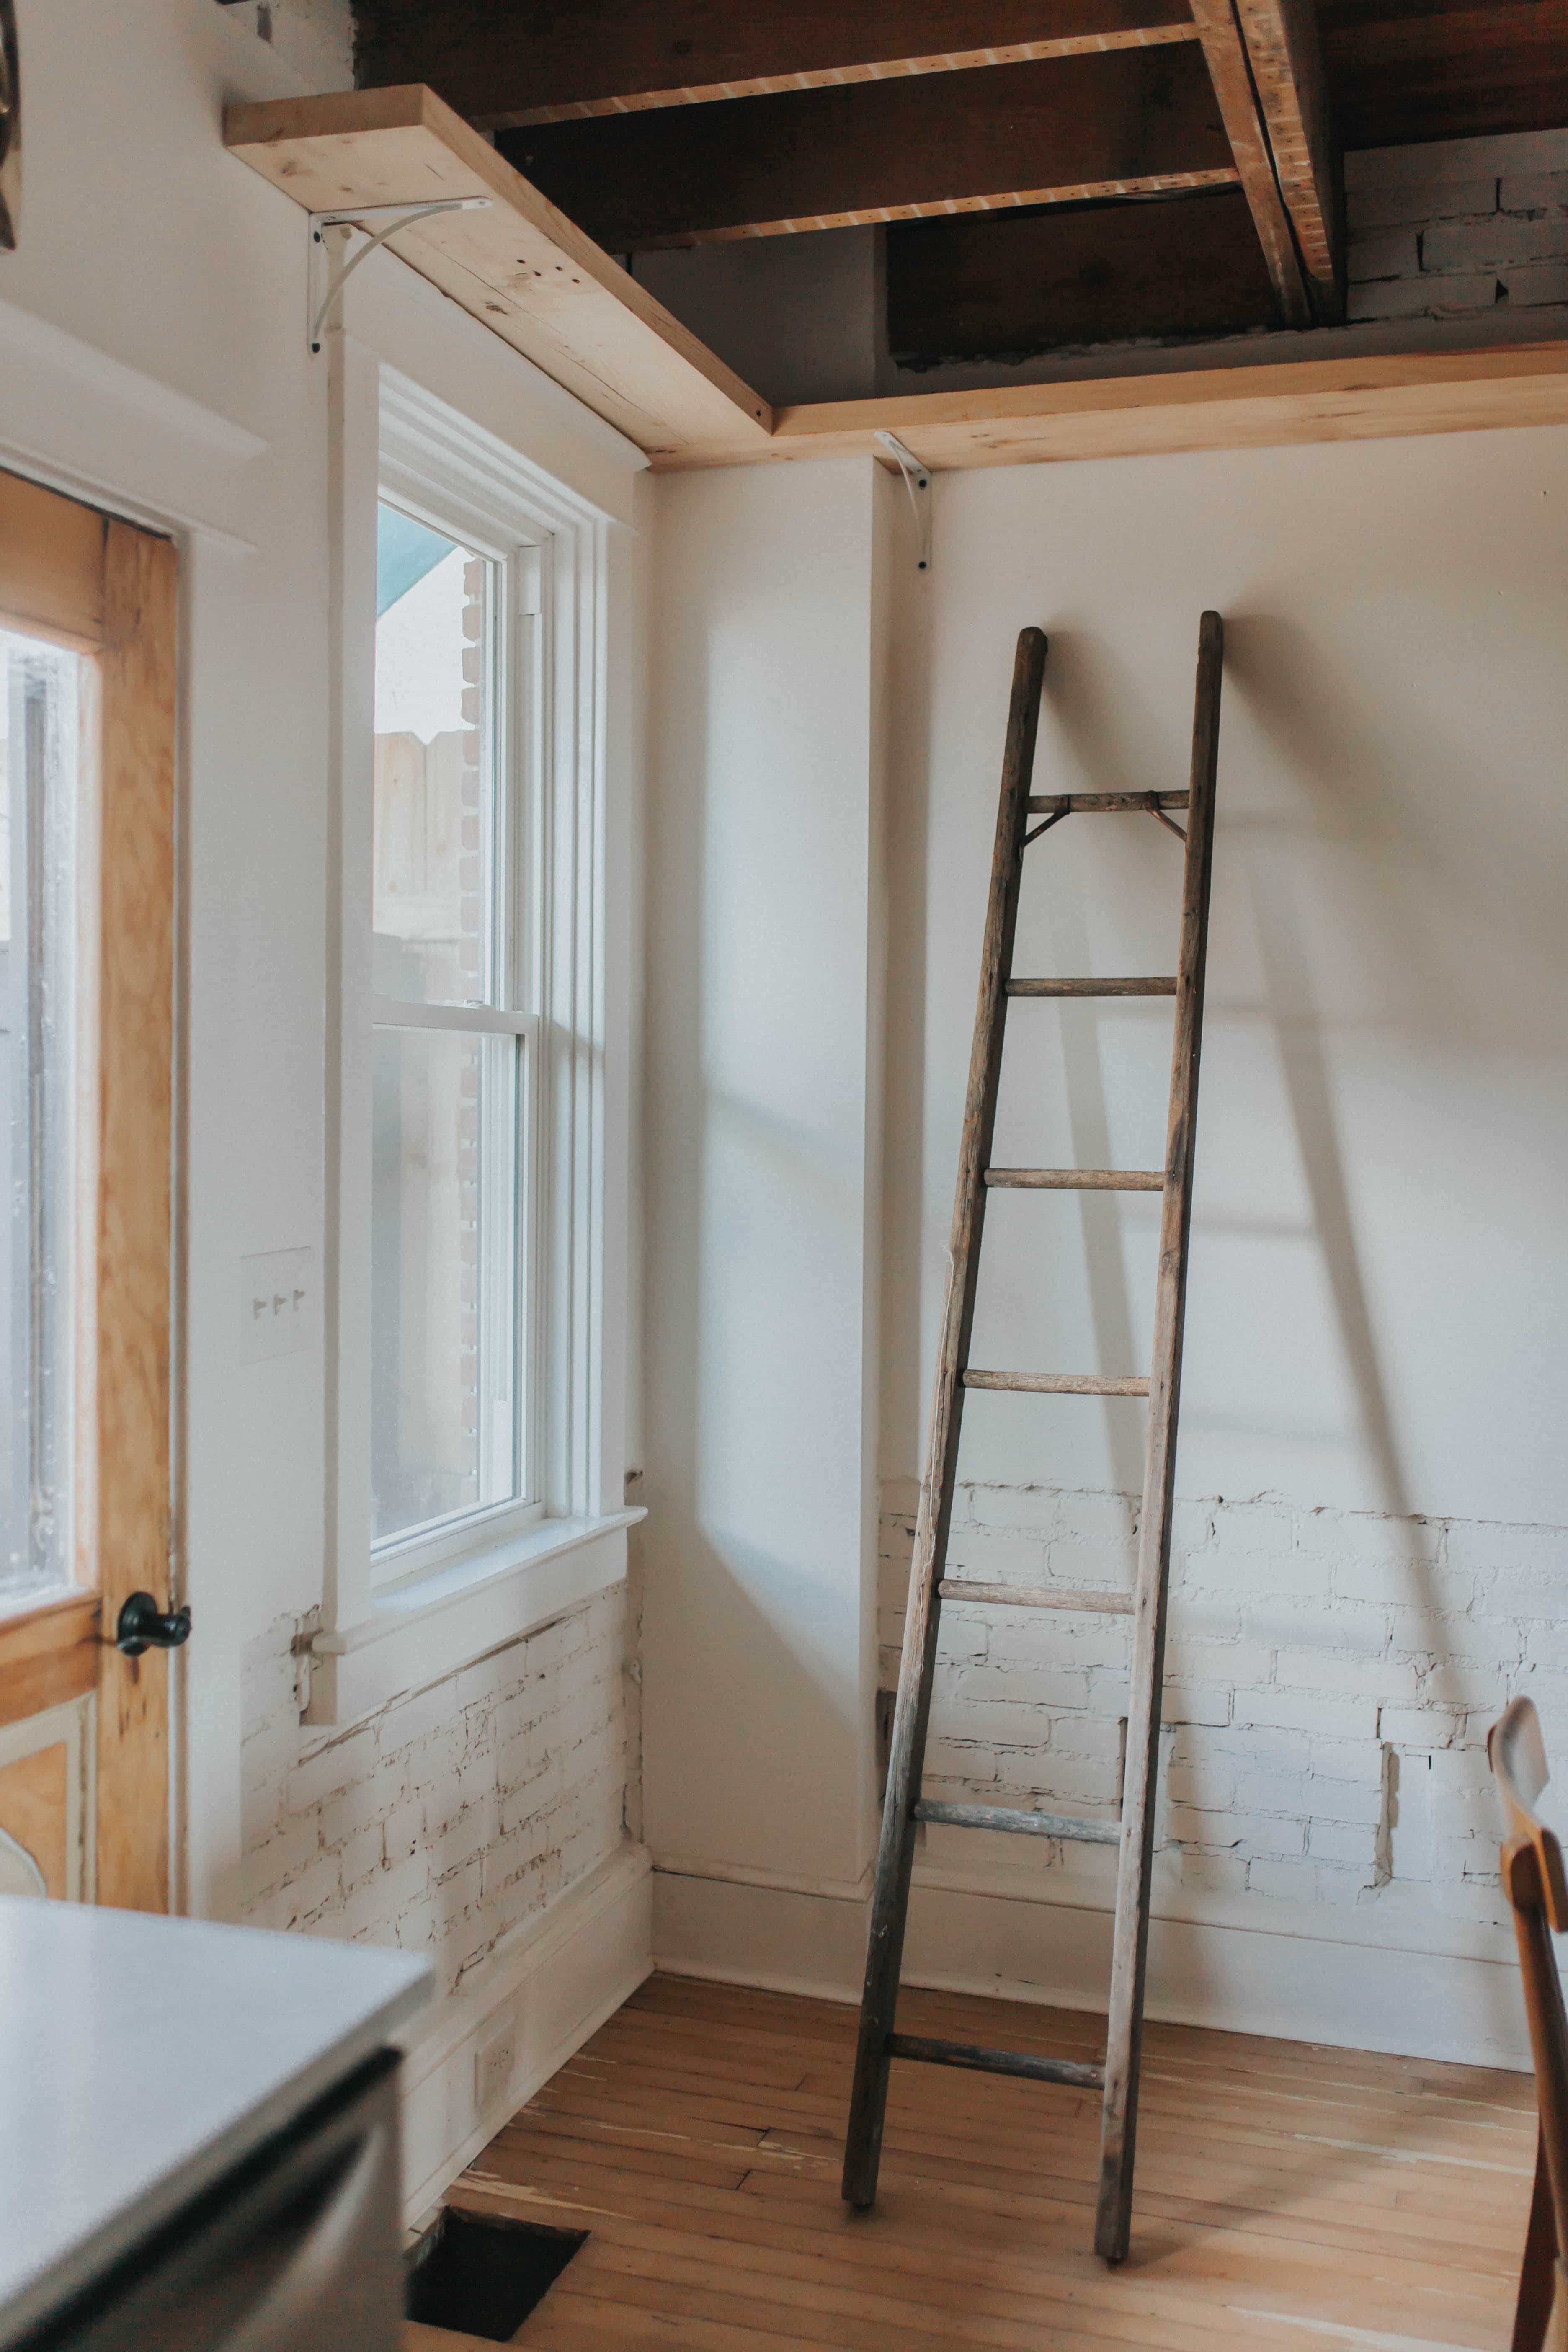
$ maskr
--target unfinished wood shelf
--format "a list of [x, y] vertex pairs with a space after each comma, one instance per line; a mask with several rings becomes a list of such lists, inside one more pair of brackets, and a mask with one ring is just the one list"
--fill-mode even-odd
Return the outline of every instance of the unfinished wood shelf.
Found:
[[878, 454], [876, 432], [890, 430], [932, 469], [1315, 443], [1568, 422], [1568, 343], [1288, 362], [772, 408], [426, 86], [407, 86], [232, 107], [225, 120], [227, 146], [310, 213], [484, 195], [489, 208], [419, 219], [388, 241], [402, 259], [634, 442], [662, 470]]

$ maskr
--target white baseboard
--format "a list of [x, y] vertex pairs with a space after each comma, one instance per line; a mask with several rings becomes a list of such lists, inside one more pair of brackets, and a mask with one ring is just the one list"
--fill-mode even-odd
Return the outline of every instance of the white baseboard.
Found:
[[[627, 1844], [494, 1951], [460, 1989], [399, 2038], [405, 2052], [402, 2098], [405, 2221], [418, 2220], [503, 2125], [631, 1994], [651, 1971], [651, 1865], [645, 1848]], [[480, 2107], [476, 2104], [475, 2055], [510, 2023], [513, 2032], [513, 2065], [510, 2079]]]
[[[1473, 1953], [1431, 1952], [1241, 1925], [1155, 1916], [1151, 1925], [1148, 2015], [1154, 2019], [1258, 2035], [1526, 2071], [1531, 2064], [1516, 1964]], [[656, 1870], [654, 1884], [654, 1964], [673, 1971], [854, 2003], [860, 1999], [868, 1910], [861, 1902]], [[902, 1972], [907, 1983], [1103, 2013], [1109, 1979], [1111, 1920], [1109, 1911], [931, 1886], [916, 1887]]]

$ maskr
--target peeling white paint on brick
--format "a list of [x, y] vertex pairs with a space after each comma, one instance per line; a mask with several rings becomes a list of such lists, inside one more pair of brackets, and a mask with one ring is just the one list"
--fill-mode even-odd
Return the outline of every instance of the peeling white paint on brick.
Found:
[[[1401, 1917], [1505, 1926], [1484, 1734], [1507, 1697], [1528, 1691], [1541, 1706], [1549, 1752], [1568, 1760], [1568, 1639], [1561, 1622], [1568, 1529], [1381, 1516], [1218, 1497], [1178, 1507], [1167, 1658], [1164, 1858], [1191, 1893], [1376, 1909]], [[1127, 1619], [946, 1604], [926, 1776], [930, 1795], [1111, 1816], [1117, 1808], [1130, 1632]], [[1130, 1590], [1135, 1569], [1137, 1501], [1108, 1493], [969, 1485], [955, 1496], [949, 1572], [990, 1581]], [[882, 1684], [895, 1685], [917, 1495], [902, 1479], [882, 1488], [879, 1612]], [[1103, 1878], [1107, 1856], [1030, 1841], [1029, 1866]], [[927, 1851], [972, 1864], [989, 1841], [945, 1832]]]
[[1568, 130], [1354, 152], [1346, 157], [1348, 317], [1352, 322], [1424, 317], [1450, 319], [1495, 311], [1556, 308], [1568, 303]]
[[245, 1797], [243, 1916], [248, 1924], [396, 1945], [430, 1955], [443, 1991], [452, 1989], [509, 1932], [616, 1852], [623, 1834], [625, 1744], [623, 1701], [624, 1597], [618, 1589], [344, 1732], [313, 1730], [300, 1724], [294, 1689], [294, 1644], [309, 1636], [312, 1620], [284, 1617], [246, 1648], [243, 1706]]

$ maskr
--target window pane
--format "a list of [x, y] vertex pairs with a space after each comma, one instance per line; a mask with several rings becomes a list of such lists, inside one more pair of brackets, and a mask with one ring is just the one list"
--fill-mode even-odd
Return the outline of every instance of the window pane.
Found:
[[17, 1598], [69, 1578], [72, 1163], [69, 1117], [75, 1085], [73, 968], [79, 656], [0, 628], [0, 1038], [6, 1109], [6, 1213], [0, 1220], [7, 1332], [0, 1377], [0, 1598]]
[[419, 1003], [492, 1002], [494, 799], [489, 677], [495, 564], [384, 502], [379, 506], [374, 734], [373, 991]]
[[442, 1519], [505, 1501], [518, 1495], [516, 1327], [518, 1198], [516, 1174], [521, 1045], [514, 1037], [380, 1026], [374, 1031], [372, 1275], [373, 1537], [380, 1542]]

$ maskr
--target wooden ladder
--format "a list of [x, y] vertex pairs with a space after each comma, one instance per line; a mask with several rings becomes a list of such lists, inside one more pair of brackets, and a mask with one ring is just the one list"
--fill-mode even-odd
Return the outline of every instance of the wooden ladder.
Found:
[[[893, 1727], [843, 2180], [844, 2199], [865, 2209], [876, 2196], [890, 2059], [899, 2057], [1103, 2091], [1103, 2115], [1096, 2251], [1116, 2263], [1128, 2252], [1146, 1961], [1163, 1669], [1210, 883], [1223, 649], [1222, 620], [1212, 611], [1201, 616], [1190, 791], [1029, 796], [1047, 639], [1036, 628], [1020, 633], [1016, 657], [952, 1234], [949, 1271]], [[1119, 1845], [1119, 1864], [1105, 2063], [1100, 2067], [915, 2037], [893, 2030], [918, 1822]], [[1121, 1826], [1016, 1809], [926, 1802], [920, 1794], [942, 1599], [1000, 1606], [1119, 1612], [1133, 1618]], [[1144, 1397], [1150, 1404], [1136, 1589], [1133, 1595], [992, 1585], [944, 1577], [964, 1392], [971, 1390]], [[1161, 1191], [1163, 1202], [1151, 1377], [974, 1370], [969, 1360], [987, 1190], [993, 1187]], [[1176, 1000], [1166, 1160], [1163, 1171], [1004, 1169], [990, 1165], [1007, 1007], [1012, 999], [1162, 996]], [[1172, 977], [1047, 980], [1014, 977], [1013, 958], [1024, 850], [1070, 814], [1147, 812], [1181, 835], [1171, 810], [1187, 814], [1178, 971]]]

